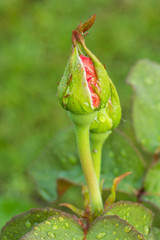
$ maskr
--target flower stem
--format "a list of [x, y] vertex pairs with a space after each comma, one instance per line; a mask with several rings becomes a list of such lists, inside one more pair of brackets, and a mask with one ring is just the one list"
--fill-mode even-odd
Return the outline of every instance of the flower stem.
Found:
[[102, 152], [102, 148], [105, 141], [111, 133], [111, 131], [107, 131], [109, 132], [101, 133], [91, 133], [90, 137], [91, 141], [92, 156], [94, 167], [96, 174], [98, 182], [100, 181], [101, 162]]
[[91, 155], [89, 137], [89, 130], [90, 124], [93, 120], [95, 117], [97, 113], [93, 113], [85, 115], [79, 115], [71, 113], [69, 113], [70, 116], [74, 124], [76, 132], [77, 141], [80, 158], [81, 164], [83, 171], [87, 184], [88, 189], [91, 202], [92, 212], [94, 215], [98, 215], [98, 213], [102, 212], [103, 208], [102, 198], [101, 195], [99, 186], [95, 172]]

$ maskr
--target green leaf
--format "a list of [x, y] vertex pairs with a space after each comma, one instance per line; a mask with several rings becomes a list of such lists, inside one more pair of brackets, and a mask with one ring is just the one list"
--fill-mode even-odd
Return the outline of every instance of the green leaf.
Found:
[[140, 239], [144, 240], [143, 235], [138, 232], [132, 225], [125, 221], [121, 219], [117, 216], [108, 216], [104, 217], [101, 217], [97, 218], [90, 228], [86, 239], [89, 240], [95, 240], [99, 239], [106, 240], [114, 240], [125, 239], [136, 240]]
[[131, 143], [129, 139], [122, 134], [116, 131], [114, 131], [107, 140], [104, 145], [102, 155], [102, 178], [104, 178], [105, 179], [104, 186], [108, 188], [111, 188], [112, 184], [114, 178], [118, 177], [118, 176], [127, 172], [132, 172], [132, 174], [126, 178], [124, 178], [122, 182], [118, 185], [117, 189], [122, 190], [125, 192], [131, 193], [135, 193], [135, 189], [139, 189], [142, 185], [142, 181], [144, 172], [145, 169], [143, 160], [140, 154], [133, 144]]
[[1, 195], [0, 198], [0, 229], [4, 226], [6, 222], [10, 220], [11, 217], [21, 213], [22, 212], [26, 211], [34, 207], [36, 207], [35, 204], [27, 199], [14, 197], [13, 195], [11, 196], [12, 195], [7, 196]]
[[55, 209], [51, 208], [45, 208], [41, 209], [36, 208], [38, 209], [32, 209], [28, 211], [14, 217], [2, 228], [0, 239], [3, 240], [19, 240], [25, 233], [29, 232], [32, 228], [32, 227], [45, 220], [49, 217], [54, 215], [56, 214], [60, 214], [61, 212]]
[[160, 228], [160, 208], [159, 208], [155, 205], [152, 203], [148, 201], [144, 201], [144, 199], [142, 202], [144, 206], [145, 206], [151, 210], [154, 214], [155, 216], [154, 217], [153, 226]]
[[52, 239], [61, 240], [61, 239], [66, 240], [70, 239], [74, 240], [83, 240], [83, 231], [81, 227], [75, 219], [74, 219], [70, 216], [64, 213], [62, 215], [62, 212], [60, 216], [54, 216], [49, 218], [45, 221], [39, 224], [35, 227], [30, 232], [23, 236], [20, 240], [48, 240]]
[[[19, 240], [40, 240], [44, 239], [46, 240], [55, 239], [59, 240], [63, 239], [81, 240], [85, 238], [87, 240], [94, 240], [101, 239], [106, 240], [125, 239], [135, 240], [140, 239], [144, 239], [142, 234], [135, 230], [133, 226], [125, 221], [121, 219], [117, 216], [112, 216], [100, 217], [96, 219], [89, 229], [87, 234], [85, 230], [85, 237], [84, 232], [82, 228], [83, 224], [81, 220], [74, 219], [70, 216], [66, 214], [61, 214], [61, 216], [54, 216], [49, 218], [45, 221], [37, 225], [29, 232]], [[77, 224], [81, 222], [81, 225]]]
[[[77, 150], [75, 133], [73, 128], [69, 128], [57, 135], [50, 144], [45, 150], [42, 154], [40, 158], [36, 160], [30, 168], [30, 172], [32, 176], [36, 183], [39, 192], [42, 197], [48, 201], [52, 201], [56, 200], [57, 196], [57, 189], [56, 180], [62, 178], [67, 180], [70, 182], [78, 184], [84, 184], [85, 182], [80, 163]], [[106, 178], [105, 179], [104, 187], [111, 188], [112, 184], [114, 178], [128, 171], [134, 172], [133, 174], [119, 184], [118, 189], [131, 193], [135, 193], [135, 189], [141, 188], [142, 184], [142, 180], [144, 172], [144, 164], [142, 158], [139, 153], [128, 139], [120, 133], [115, 131], [109, 138], [104, 145], [103, 151], [102, 168], [102, 178]]]
[[145, 200], [149, 201], [153, 203], [159, 207], [160, 207], [160, 174], [160, 162], [158, 162], [155, 164], [150, 168], [149, 168], [144, 180], [144, 189], [145, 193], [146, 194], [142, 195], [142, 199]]
[[160, 147], [160, 95], [158, 91], [160, 88], [160, 65], [154, 62], [147, 60], [141, 60], [135, 65], [130, 74], [128, 78], [128, 82], [133, 86], [134, 90], [133, 113], [133, 123], [137, 139], [142, 145], [145, 149], [153, 153]]
[[50, 201], [55, 201], [57, 197], [57, 185], [56, 180], [61, 178], [66, 179], [70, 182], [80, 184], [84, 183], [84, 179], [78, 157], [77, 149], [76, 144], [76, 139], [74, 131], [71, 127], [62, 132], [57, 135], [53, 140], [46, 148], [41, 155], [31, 166], [29, 170], [32, 176], [36, 183], [39, 193], [45, 200]]
[[[146, 239], [150, 239], [151, 240], [150, 231], [152, 226], [153, 218], [153, 214], [149, 209], [145, 207], [141, 204], [124, 201], [117, 202], [119, 203], [114, 204], [105, 211], [104, 215], [117, 215], [124, 220], [125, 220], [131, 224], [140, 232], [144, 235]], [[150, 236], [149, 237], [149, 238], [146, 237]]]

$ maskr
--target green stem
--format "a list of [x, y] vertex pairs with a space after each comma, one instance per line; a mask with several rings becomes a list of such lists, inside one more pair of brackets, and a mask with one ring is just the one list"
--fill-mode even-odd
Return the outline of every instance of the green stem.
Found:
[[80, 158], [81, 164], [83, 171], [87, 184], [90, 198], [91, 202], [92, 212], [96, 215], [103, 210], [103, 206], [102, 199], [98, 182], [96, 176], [94, 168], [90, 150], [89, 134], [89, 130], [90, 124], [93, 120], [95, 117], [97, 113], [94, 113], [86, 115], [78, 115], [70, 113], [69, 114], [75, 126], [76, 131], [77, 141]]
[[90, 137], [91, 141], [92, 157], [95, 170], [98, 182], [100, 181], [101, 162], [102, 154], [102, 148], [105, 141], [111, 133], [111, 131], [107, 131], [109, 132], [101, 133], [91, 133]]

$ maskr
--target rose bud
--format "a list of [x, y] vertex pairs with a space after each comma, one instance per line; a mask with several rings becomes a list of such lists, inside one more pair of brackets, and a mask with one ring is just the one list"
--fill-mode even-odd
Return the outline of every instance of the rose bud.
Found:
[[72, 37], [73, 46], [71, 55], [69, 59], [63, 76], [58, 88], [58, 94], [60, 101], [61, 105], [67, 110], [73, 113], [78, 114], [84, 114], [91, 113], [95, 111], [105, 107], [109, 99], [110, 95], [110, 83], [109, 78], [105, 69], [103, 65], [90, 51], [86, 46], [84, 39], [80, 30], [78, 32], [78, 28], [73, 32]]
[[110, 98], [106, 105], [106, 107], [102, 109], [100, 109], [96, 117], [92, 123], [90, 127], [90, 131], [93, 133], [104, 133], [109, 131], [113, 129], [118, 126], [119, 123], [121, 118], [121, 108], [119, 98], [115, 87], [111, 80], [110, 81], [111, 96]]

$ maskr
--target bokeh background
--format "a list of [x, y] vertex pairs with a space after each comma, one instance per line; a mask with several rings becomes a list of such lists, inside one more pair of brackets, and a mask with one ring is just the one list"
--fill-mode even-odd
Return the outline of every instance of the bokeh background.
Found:
[[33, 207], [48, 205], [43, 200], [38, 197], [35, 191], [35, 187], [27, 171], [28, 166], [36, 159], [47, 143], [51, 141], [54, 136], [58, 131], [71, 124], [66, 113], [61, 107], [58, 102], [57, 95], [57, 83], [61, 79], [71, 48], [71, 31], [79, 24], [80, 20], [85, 21], [96, 12], [96, 23], [95, 23], [86, 39], [87, 45], [106, 66], [108, 73], [115, 84], [119, 93], [123, 111], [123, 117], [120, 127], [126, 134], [132, 138], [133, 132], [130, 118], [132, 89], [125, 82], [130, 69], [138, 59], [147, 58], [160, 63], [160, 19], [159, 14], [160, 4], [160, 0], [143, 0], [139, 1], [133, 0], [44, 0], [0, 0], [0, 228], [14, 215]]

